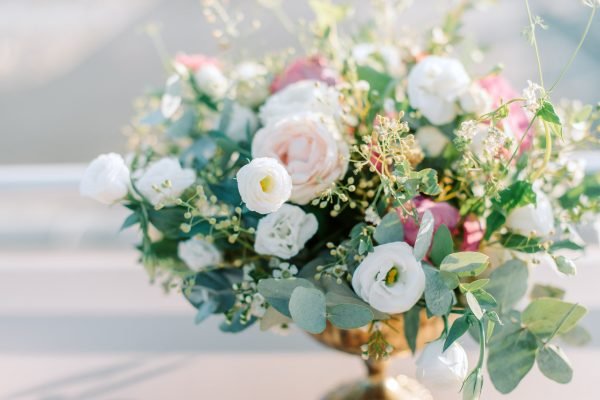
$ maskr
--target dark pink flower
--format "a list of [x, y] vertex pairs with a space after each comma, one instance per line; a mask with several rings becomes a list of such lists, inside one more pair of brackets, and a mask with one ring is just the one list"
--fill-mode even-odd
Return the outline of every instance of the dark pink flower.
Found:
[[196, 72], [206, 65], [211, 65], [218, 66], [219, 63], [217, 59], [201, 54], [194, 54], [178, 53], [175, 57], [175, 62], [182, 65], [192, 71]]
[[[519, 94], [504, 77], [497, 75], [492, 75], [480, 80], [479, 85], [489, 94], [492, 99], [494, 108], [498, 107], [502, 101], [507, 101], [519, 97]], [[518, 101], [509, 105], [509, 117], [505, 120], [506, 124], [505, 129], [509, 129], [517, 143], [519, 141], [529, 125], [529, 118], [521, 104]], [[531, 128], [519, 149], [522, 152], [527, 150], [532, 146], [533, 133]]]
[[284, 69], [285, 70], [273, 80], [270, 88], [272, 93], [276, 92], [293, 83], [304, 80], [316, 80], [324, 82], [330, 85], [334, 85], [338, 79], [337, 73], [332, 69], [327, 66], [326, 59], [318, 55], [310, 57], [297, 59]]
[[463, 251], [477, 251], [484, 236], [484, 230], [478, 218], [474, 215], [469, 215], [466, 219], [463, 225], [463, 241], [460, 250]]
[[[420, 220], [425, 212], [425, 211], [429, 210], [432, 214], [434, 218], [434, 232], [443, 224], [447, 226], [451, 232], [455, 230], [460, 218], [459, 210], [448, 203], [444, 202], [435, 202], [428, 198], [418, 197], [413, 200], [413, 205], [417, 208]], [[415, 221], [411, 216], [403, 216], [402, 211], [398, 209], [398, 213], [404, 224], [404, 240], [412, 246], [415, 242], [418, 233], [419, 227]]]

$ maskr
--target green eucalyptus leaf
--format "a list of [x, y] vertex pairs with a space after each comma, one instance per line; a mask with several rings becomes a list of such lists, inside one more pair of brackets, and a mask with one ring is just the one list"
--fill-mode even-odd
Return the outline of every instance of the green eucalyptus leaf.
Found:
[[224, 321], [220, 324], [219, 328], [222, 332], [231, 333], [238, 333], [248, 328], [254, 324], [257, 320], [254, 316], [249, 320], [243, 322], [242, 315], [243, 317], [244, 311], [239, 309], [233, 316], [232, 321]]
[[576, 326], [577, 322], [586, 314], [587, 310], [582, 306], [557, 299], [551, 298], [539, 298], [531, 302], [523, 312], [521, 318], [524, 325], [537, 336], [541, 338], [547, 338], [555, 334], [562, 334], [567, 332]]
[[548, 344], [540, 348], [536, 358], [538, 367], [543, 374], [548, 378], [556, 382], [563, 384], [569, 383], [572, 380], [573, 372], [572, 368], [568, 359], [560, 348], [552, 344]]
[[538, 346], [538, 342], [535, 336], [526, 329], [520, 329], [516, 331], [499, 337], [493, 336], [489, 344], [489, 354], [487, 362], [488, 371], [493, 384], [498, 391], [504, 394], [511, 392], [531, 369], [535, 361], [536, 353]]
[[134, 212], [127, 217], [123, 223], [120, 228], [120, 232], [126, 229], [139, 223], [140, 221], [140, 217], [138, 212]]
[[396, 211], [391, 211], [385, 215], [377, 226], [374, 232], [373, 237], [378, 244], [387, 244], [385, 243], [404, 241], [404, 234], [403, 225]]
[[560, 334], [560, 338], [566, 343], [572, 346], [583, 346], [589, 343], [592, 339], [591, 335], [582, 325], [578, 325], [570, 330], [564, 333]]
[[448, 334], [444, 343], [443, 350], [444, 351], [457, 340], [461, 337], [468, 331], [471, 324], [468, 317], [468, 314], [464, 314], [459, 318], [455, 320], [449, 330]]
[[465, 292], [474, 292], [486, 286], [490, 281], [490, 279], [481, 279], [468, 283], [464, 283], [460, 285], [461, 289]]
[[450, 231], [445, 224], [441, 224], [438, 228], [433, 237], [433, 241], [429, 257], [436, 266], [440, 265], [443, 259], [454, 251], [454, 245], [451, 232]]
[[465, 295], [469, 308], [473, 314], [478, 320], [482, 319], [484, 314], [482, 309], [477, 299], [472, 292], [467, 292]]
[[563, 289], [549, 285], [535, 284], [530, 294], [530, 298], [535, 299], [545, 297], [560, 299], [562, 300], [564, 298], [565, 292]]
[[278, 311], [287, 317], [291, 317], [290, 309], [288, 305], [293, 291], [298, 287], [310, 288], [314, 288], [314, 285], [306, 279], [301, 278], [281, 279], [270, 279], [272, 278], [259, 281], [257, 288], [258, 292], [266, 299], [268, 303]]
[[443, 259], [440, 266], [441, 271], [451, 272], [456, 274], [460, 277], [465, 277], [476, 276], [483, 272], [489, 266], [489, 257], [483, 253], [473, 252], [459, 252], [450, 254]]
[[415, 306], [403, 314], [404, 322], [404, 331], [405, 337], [410, 348], [412, 353], [414, 354], [416, 350], [417, 340], [418, 331], [420, 326], [420, 317], [421, 307]]
[[432, 267], [424, 266], [424, 270], [426, 277], [426, 282], [424, 295], [427, 308], [431, 314], [439, 316], [448, 314], [454, 302], [454, 293], [446, 285], [438, 270]]
[[500, 237], [500, 242], [503, 247], [513, 250], [526, 253], [536, 253], [544, 250], [544, 248], [540, 240], [540, 239], [511, 233], [507, 233]]
[[467, 378], [464, 382], [462, 389], [463, 393], [463, 400], [479, 400], [481, 397], [481, 393], [483, 385], [483, 374], [480, 368], [476, 368]]
[[326, 326], [326, 301], [325, 294], [318, 289], [299, 286], [294, 289], [289, 300], [289, 309], [291, 317], [298, 326], [310, 333], [317, 334], [323, 332]]
[[353, 329], [362, 327], [370, 323], [373, 319], [373, 314], [368, 306], [362, 304], [350, 303], [338, 304], [327, 308], [327, 319], [334, 325], [342, 329]]
[[514, 259], [507, 262], [492, 271], [490, 275], [490, 282], [486, 287], [486, 291], [490, 293], [496, 300], [500, 313], [510, 311], [527, 292], [528, 270], [527, 265], [522, 261]]
[[423, 259], [427, 253], [431, 244], [431, 242], [435, 225], [435, 221], [432, 213], [428, 209], [423, 215], [421, 219], [420, 224], [419, 230], [416, 238], [413, 252], [416, 259], [419, 261]]

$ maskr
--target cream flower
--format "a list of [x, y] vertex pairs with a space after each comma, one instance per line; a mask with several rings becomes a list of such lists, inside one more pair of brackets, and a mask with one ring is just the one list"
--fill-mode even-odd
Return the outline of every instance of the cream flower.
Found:
[[213, 64], [206, 64], [197, 70], [194, 77], [199, 90], [206, 94], [208, 96], [214, 99], [219, 99], [223, 98], [228, 89], [229, 83], [227, 79], [220, 70], [219, 67]]
[[485, 89], [476, 83], [470, 85], [469, 89], [459, 96], [459, 102], [462, 109], [465, 113], [473, 113], [479, 116], [487, 112], [491, 111], [493, 102], [491, 97]]
[[104, 204], [112, 204], [125, 197], [128, 193], [130, 180], [130, 172], [121, 155], [114, 153], [107, 153], [99, 156], [91, 162], [84, 172], [80, 185], [80, 191], [81, 195], [94, 199]]
[[428, 56], [417, 64], [410, 72], [408, 78], [408, 94], [411, 106], [419, 110], [433, 125], [441, 125], [451, 122], [456, 116], [458, 112], [457, 101], [461, 95], [469, 89], [470, 79], [462, 64], [457, 59], [435, 56]]
[[186, 241], [179, 242], [178, 247], [178, 257], [192, 270], [198, 272], [208, 267], [216, 266], [222, 262], [222, 256], [218, 249], [213, 244], [201, 239], [192, 238]]
[[548, 197], [539, 189], [534, 189], [536, 194], [536, 204], [529, 204], [515, 209], [510, 212], [506, 220], [505, 226], [513, 232], [526, 236], [532, 235], [536, 236], [545, 237], [549, 236], [554, 230], [554, 218], [552, 206]]
[[368, 254], [354, 272], [352, 279], [352, 285], [356, 293], [365, 301], [377, 310], [392, 314], [405, 312], [414, 306], [421, 297], [424, 291], [426, 278], [420, 262], [417, 261], [413, 254], [413, 250], [406, 242], [394, 242], [374, 247], [374, 251]]
[[236, 99], [242, 105], [253, 108], [263, 103], [269, 94], [269, 71], [264, 65], [254, 62], [244, 62], [236, 66], [232, 74], [233, 77]]
[[265, 255], [270, 255], [278, 257], [282, 259], [288, 259], [296, 255], [303, 249], [305, 244], [317, 231], [318, 225], [316, 217], [312, 214], [305, 213], [300, 207], [288, 204], [283, 204], [278, 210], [261, 219], [258, 224], [256, 232], [256, 238], [254, 246], [257, 253]]
[[468, 373], [468, 361], [466, 353], [460, 344], [455, 342], [443, 351], [444, 340], [440, 339], [430, 343], [426, 346], [416, 362], [417, 366], [416, 375], [419, 381], [429, 387], [443, 388], [460, 390], [462, 384]]
[[347, 144], [341, 140], [341, 134], [332, 119], [318, 113], [301, 113], [277, 120], [268, 124], [257, 132], [252, 143], [252, 157], [271, 157], [277, 159], [287, 170], [292, 180], [293, 188], [290, 201], [303, 205], [317, 197], [334, 182], [344, 176], [348, 165], [349, 152]]
[[261, 157], [253, 159], [249, 164], [244, 166], [238, 171], [237, 176], [238, 189], [241, 196], [242, 200], [250, 210], [263, 214], [271, 213], [276, 211], [289, 199], [292, 189], [292, 179], [286, 170], [276, 159], [267, 157]]
[[[233, 102], [230, 116], [224, 132], [227, 136], [236, 141], [245, 141], [248, 137], [248, 132], [252, 135], [256, 130], [258, 126], [258, 119], [255, 113], [249, 108]], [[215, 125], [216, 129], [220, 127], [221, 123], [222, 113], [217, 120]]]
[[177, 159], [173, 158], [163, 158], [149, 165], [140, 178], [136, 183], [136, 188], [154, 205], [168, 205], [173, 204], [182, 193], [195, 182], [196, 174], [194, 170], [190, 169], [183, 169]]
[[307, 111], [318, 112], [333, 117], [336, 122], [341, 121], [342, 111], [339, 99], [339, 93], [336, 89], [316, 80], [303, 80], [291, 84], [271, 96], [261, 108], [259, 114], [260, 119], [264, 126], [270, 123], [301, 111]]
[[450, 141], [439, 129], [433, 126], [423, 126], [416, 131], [415, 138], [419, 145], [423, 150], [425, 154], [429, 157], [438, 157], [442, 152], [446, 146]]

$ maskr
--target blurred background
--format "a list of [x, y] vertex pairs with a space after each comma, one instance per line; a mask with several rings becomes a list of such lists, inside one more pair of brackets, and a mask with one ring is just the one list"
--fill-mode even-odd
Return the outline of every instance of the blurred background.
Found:
[[[179, 295], [164, 296], [161, 288], [150, 285], [132, 247], [137, 240], [136, 231], [117, 232], [126, 212], [116, 207], [109, 209], [78, 196], [78, 182], [86, 163], [100, 153], [126, 150], [126, 139], [122, 132], [132, 114], [132, 101], [149, 88], [162, 86], [165, 78], [158, 50], [145, 31], [159, 28], [165, 50], [218, 54], [220, 50], [212, 34], [215, 26], [206, 23], [199, 0], [0, 0], [0, 377], [0, 399], [160, 399], [172, 397], [236, 399], [246, 390], [247, 398], [278, 399], [314, 399], [336, 383], [361, 375], [360, 361], [322, 349], [297, 331], [284, 338], [251, 330], [235, 337], [219, 334], [216, 318], [196, 328], [193, 323], [194, 312]], [[547, 400], [570, 396], [591, 400], [590, 389], [600, 355], [600, 297], [596, 293], [600, 275], [596, 261], [600, 255], [596, 245], [578, 263], [580, 275], [571, 281], [537, 270], [540, 280], [568, 288], [568, 299], [591, 307], [585, 323], [596, 337], [586, 349], [567, 349], [576, 371], [573, 384], [565, 387], [545, 380], [538, 371], [528, 377], [511, 398], [528, 399], [544, 385]], [[528, 20], [522, 0], [501, 0], [468, 14], [463, 32], [489, 49], [484, 63], [471, 67], [482, 72], [500, 61], [506, 66], [506, 74], [518, 89], [537, 76], [534, 53], [521, 33]], [[547, 80], [554, 78], [578, 42], [589, 12], [578, 0], [530, 0], [533, 11], [544, 19], [550, 29], [540, 32], [541, 52]], [[299, 44], [297, 38], [287, 32], [274, 15], [254, 0], [222, 1], [232, 15], [243, 12], [245, 23], [257, 28], [241, 35], [226, 55], [258, 54]], [[600, 89], [600, 24], [597, 20], [574, 65], [553, 95], [596, 103]], [[439, 0], [418, 0], [398, 23], [421, 31], [436, 25], [450, 2]], [[311, 19], [311, 13], [306, 1], [286, 1], [283, 8], [291, 20]], [[357, 22], [370, 17], [364, 1], [354, 0]], [[414, 374], [413, 362], [407, 360], [394, 362], [395, 371]], [[500, 398], [488, 384], [484, 399]], [[438, 394], [437, 399], [451, 399], [459, 396]], [[599, 162], [590, 152], [591, 169]]]

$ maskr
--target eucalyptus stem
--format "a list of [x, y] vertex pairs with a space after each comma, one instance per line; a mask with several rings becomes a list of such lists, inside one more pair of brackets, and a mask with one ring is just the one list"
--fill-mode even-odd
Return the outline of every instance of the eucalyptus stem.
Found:
[[480, 350], [477, 368], [482, 368], [484, 363], [485, 351], [485, 345], [486, 337], [484, 328], [482, 320], [478, 320], [479, 330], [479, 338]]

